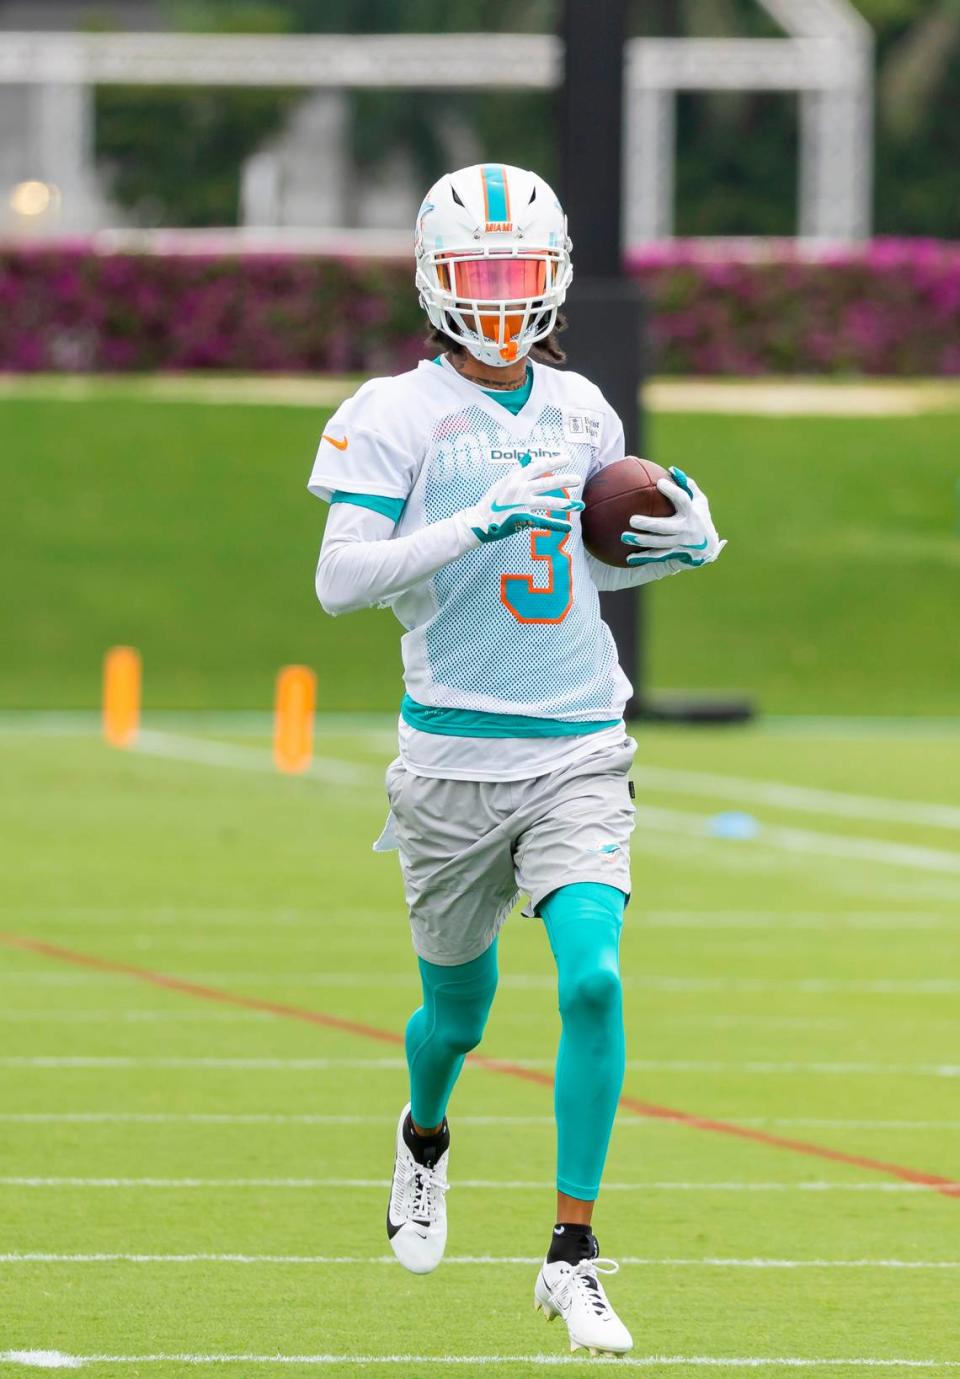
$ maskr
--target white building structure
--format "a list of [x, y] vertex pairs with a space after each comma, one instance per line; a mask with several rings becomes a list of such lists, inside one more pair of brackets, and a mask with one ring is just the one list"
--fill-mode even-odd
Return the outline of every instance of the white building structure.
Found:
[[[357, 87], [452, 90], [551, 89], [561, 80], [562, 48], [557, 37], [536, 34], [216, 35], [159, 32], [79, 33], [0, 31], [0, 83], [31, 92], [26, 133], [0, 140], [0, 180], [25, 178], [59, 188], [59, 228], [73, 233], [104, 225], [107, 212], [97, 186], [93, 159], [92, 90], [98, 84], [304, 87], [317, 93], [296, 111], [287, 132], [251, 158], [243, 174], [242, 211], [248, 223], [302, 228], [374, 224], [409, 225], [409, 181], [403, 170], [363, 204], [352, 185], [343, 92]], [[823, 240], [850, 241], [871, 233], [873, 43], [871, 31], [847, 0], [757, 0], [786, 32], [782, 39], [631, 39], [628, 44], [624, 112], [624, 228], [627, 245], [671, 236], [673, 224], [676, 95], [682, 90], [795, 90], [801, 103], [798, 235]]]

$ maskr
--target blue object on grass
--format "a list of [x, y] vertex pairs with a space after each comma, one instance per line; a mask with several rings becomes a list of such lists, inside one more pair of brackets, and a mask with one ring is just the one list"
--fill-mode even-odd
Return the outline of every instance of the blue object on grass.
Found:
[[725, 811], [710, 818], [707, 823], [707, 832], [714, 837], [738, 840], [747, 840], [755, 838], [760, 833], [760, 824], [754, 816], [740, 811]]

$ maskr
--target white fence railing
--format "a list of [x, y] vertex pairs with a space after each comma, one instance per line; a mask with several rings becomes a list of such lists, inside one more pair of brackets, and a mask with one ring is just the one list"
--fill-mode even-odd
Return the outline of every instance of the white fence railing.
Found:
[[[83, 228], [84, 189], [92, 185], [92, 123], [89, 92], [98, 84], [269, 86], [339, 89], [362, 87], [449, 90], [550, 89], [562, 78], [562, 45], [555, 36], [531, 34], [276, 35], [205, 35], [177, 33], [0, 33], [0, 83], [33, 87], [36, 175], [65, 189], [64, 209], [73, 208], [73, 228]], [[752, 89], [797, 91], [801, 101], [798, 233], [808, 237], [846, 241], [869, 234], [872, 160], [872, 35], [845, 0], [758, 0], [791, 36], [767, 39], [635, 39], [628, 42], [624, 113], [624, 233], [628, 245], [672, 234], [676, 93], [695, 89]]]

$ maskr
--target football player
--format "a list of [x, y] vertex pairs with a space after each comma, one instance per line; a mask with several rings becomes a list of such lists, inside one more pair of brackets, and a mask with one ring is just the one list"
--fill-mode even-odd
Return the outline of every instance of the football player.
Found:
[[442, 1259], [447, 1234], [448, 1103], [466, 1054], [479, 1043], [497, 987], [497, 935], [521, 891], [530, 899], [525, 914], [541, 919], [556, 963], [562, 1031], [556, 1065], [557, 1211], [533, 1298], [548, 1318], [563, 1316], [573, 1349], [621, 1355], [633, 1344], [597, 1276], [618, 1268], [600, 1257], [591, 1223], [625, 1068], [619, 940], [630, 883], [628, 848], [634, 813], [628, 775], [636, 745], [624, 730], [623, 711], [631, 690], [600, 612], [598, 591], [619, 589], [711, 563], [722, 549], [703, 492], [678, 469], [659, 486], [676, 508], [671, 518], [634, 517], [622, 539], [631, 549], [625, 569], [599, 564], [583, 548], [578, 519], [584, 482], [625, 455], [623, 426], [596, 386], [576, 373], [558, 370], [557, 317], [572, 277], [571, 244], [562, 207], [542, 177], [508, 165], [478, 165], [445, 175], [427, 193], [415, 225], [416, 282], [438, 354], [408, 373], [368, 381], [330, 419], [320, 441], [308, 489], [330, 505], [316, 576], [319, 602], [333, 616], [374, 605], [391, 607], [401, 625], [405, 689], [399, 720], [399, 754], [385, 777], [391, 813], [376, 849], [398, 848], [423, 997], [405, 1029], [411, 1098], [399, 1117], [386, 1229], [396, 1258], [415, 1274], [433, 1271]]

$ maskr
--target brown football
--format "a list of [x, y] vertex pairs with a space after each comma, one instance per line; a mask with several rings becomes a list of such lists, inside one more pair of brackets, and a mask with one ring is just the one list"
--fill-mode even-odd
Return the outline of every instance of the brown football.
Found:
[[666, 517], [675, 515], [674, 505], [655, 487], [659, 479], [671, 477], [667, 470], [652, 461], [628, 456], [607, 466], [588, 482], [582, 494], [585, 508], [581, 515], [582, 537], [587, 550], [598, 560], [611, 566], [625, 567], [628, 555], [638, 549], [625, 545], [620, 538], [622, 533], [630, 530], [629, 518], [634, 515]]

